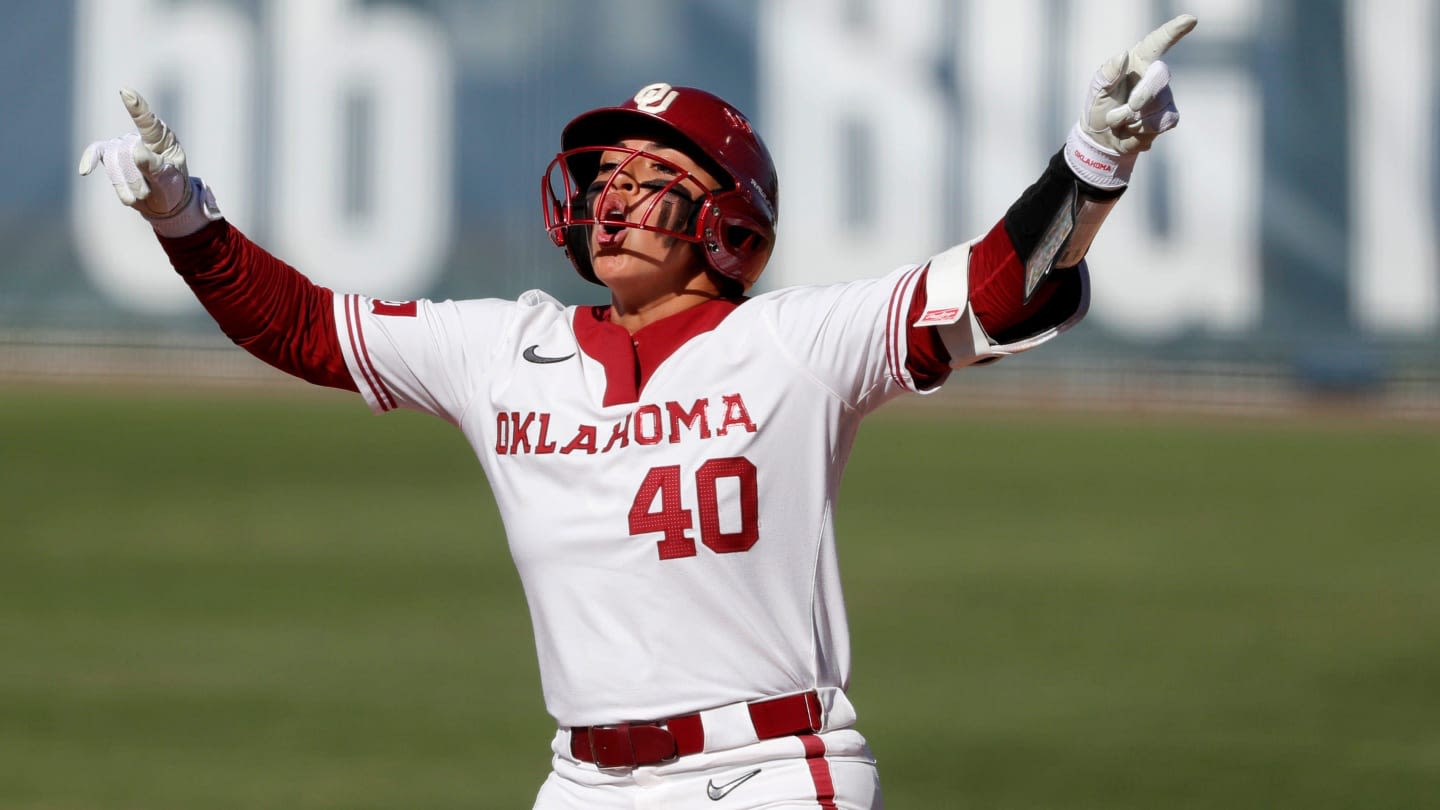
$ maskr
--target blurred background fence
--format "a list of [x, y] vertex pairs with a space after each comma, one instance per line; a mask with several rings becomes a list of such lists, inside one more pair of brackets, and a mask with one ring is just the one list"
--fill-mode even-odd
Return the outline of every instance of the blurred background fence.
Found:
[[182, 136], [194, 172], [210, 182], [232, 222], [325, 285], [387, 298], [506, 296], [541, 287], [572, 303], [603, 300], [549, 243], [539, 223], [539, 178], [569, 117], [657, 81], [704, 86], [749, 111], [777, 157], [784, 189], [779, 250], [762, 288], [881, 274], [987, 230], [1059, 146], [1096, 64], [1178, 10], [1198, 14], [1201, 27], [1171, 55], [1183, 126], [1142, 161], [1131, 189], [1092, 251], [1096, 298], [1087, 324], [1050, 349], [956, 381], [966, 394], [1058, 402], [1266, 408], [1340, 399], [1396, 414], [1433, 416], [1440, 412], [1440, 253], [1437, 212], [1437, 4], [1429, 0], [1193, 0], [1183, 4], [1150, 0], [724, 0], [617, 0], [599, 5], [546, 0], [305, 0], [82, 0], [10, 6], [0, 36], [11, 152], [0, 196], [0, 377], [276, 378], [222, 340], [167, 265], [144, 223], [116, 203], [104, 180], [73, 175], [83, 145], [129, 128], [116, 88], [137, 87]]

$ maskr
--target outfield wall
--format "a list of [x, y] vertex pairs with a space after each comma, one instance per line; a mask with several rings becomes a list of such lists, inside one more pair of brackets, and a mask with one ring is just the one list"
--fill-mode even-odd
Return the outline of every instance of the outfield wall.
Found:
[[1178, 9], [1197, 13], [1202, 24], [1171, 56], [1183, 125], [1142, 161], [1131, 190], [1092, 251], [1096, 296], [1089, 320], [1060, 343], [991, 377], [1022, 376], [1061, 391], [1077, 375], [1125, 390], [1136, 380], [1224, 378], [1234, 391], [1398, 395], [1433, 405], [1440, 372], [1440, 249], [1437, 245], [1437, 61], [1432, 50], [1440, 4], [1427, 0], [1152, 1], [1148, 0], [784, 0], [623, 0], [599, 5], [550, 0], [367, 2], [352, 0], [78, 0], [10, 9], [0, 39], [14, 154], [0, 191], [0, 375], [92, 373], [136, 359], [183, 377], [249, 359], [218, 360], [214, 332], [137, 218], [117, 204], [103, 179], [73, 176], [84, 143], [128, 128], [116, 88], [139, 87], [183, 137], [194, 171], [212, 183], [231, 221], [324, 284], [386, 298], [508, 296], [540, 286], [573, 303], [599, 300], [542, 233], [538, 181], [567, 119], [586, 108], [622, 100], [650, 81], [707, 86], [749, 111], [776, 154], [783, 190], [781, 241], [766, 286], [878, 275], [987, 230], [1060, 144], [1094, 66]]

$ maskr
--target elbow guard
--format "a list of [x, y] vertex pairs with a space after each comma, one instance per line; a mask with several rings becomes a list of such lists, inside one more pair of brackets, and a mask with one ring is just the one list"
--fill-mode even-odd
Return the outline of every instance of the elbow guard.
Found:
[[935, 328], [950, 357], [950, 367], [955, 369], [994, 361], [1044, 344], [1080, 321], [1088, 311], [1089, 299], [1088, 275], [1083, 261], [1068, 273], [1058, 274], [1054, 282], [1062, 285], [1037, 318], [1044, 325], [1023, 334], [1001, 335], [999, 340], [985, 332], [969, 301], [969, 266], [973, 242], [966, 242], [935, 256], [929, 262], [926, 277], [926, 309], [912, 326]]

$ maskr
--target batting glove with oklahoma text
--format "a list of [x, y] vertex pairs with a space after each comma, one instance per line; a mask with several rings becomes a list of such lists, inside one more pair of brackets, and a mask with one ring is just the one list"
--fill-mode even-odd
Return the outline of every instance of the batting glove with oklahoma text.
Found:
[[78, 169], [81, 176], [89, 175], [98, 166], [103, 166], [106, 174], [122, 203], [139, 211], [160, 235], [174, 237], [188, 235], [221, 216], [208, 189], [198, 179], [189, 177], [185, 153], [173, 131], [153, 113], [145, 99], [133, 90], [126, 88], [119, 93], [137, 129], [120, 137], [91, 143], [82, 154]]
[[1178, 125], [1179, 116], [1170, 87], [1170, 69], [1161, 57], [1196, 26], [1197, 19], [1189, 14], [1176, 17], [1149, 34], [1130, 50], [1120, 52], [1103, 64], [1092, 79], [1079, 120], [1073, 127], [1067, 140], [1065, 154], [1068, 165], [1082, 181], [1099, 188], [1118, 189], [1127, 185], [1139, 154], [1149, 149], [1156, 137]]

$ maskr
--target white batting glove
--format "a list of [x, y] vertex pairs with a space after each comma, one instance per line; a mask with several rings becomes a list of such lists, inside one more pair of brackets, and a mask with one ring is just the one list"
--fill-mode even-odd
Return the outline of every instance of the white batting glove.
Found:
[[154, 115], [145, 99], [132, 89], [120, 90], [120, 95], [138, 130], [116, 138], [91, 143], [82, 154], [77, 171], [84, 177], [101, 165], [121, 202], [139, 211], [162, 236], [181, 236], [195, 232], [209, 222], [221, 218], [212, 196], [200, 181], [189, 176], [185, 153], [174, 133], [163, 121]]
[[1117, 54], [1100, 67], [1092, 79], [1081, 115], [1067, 139], [1065, 154], [1068, 165], [1082, 181], [1100, 188], [1120, 188], [1127, 184], [1140, 153], [1148, 150], [1159, 135], [1177, 126], [1180, 117], [1169, 86], [1170, 70], [1161, 57], [1196, 26], [1197, 19], [1189, 14], [1176, 17], [1149, 34], [1132, 49]]

